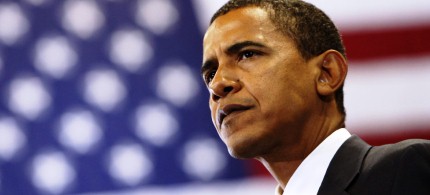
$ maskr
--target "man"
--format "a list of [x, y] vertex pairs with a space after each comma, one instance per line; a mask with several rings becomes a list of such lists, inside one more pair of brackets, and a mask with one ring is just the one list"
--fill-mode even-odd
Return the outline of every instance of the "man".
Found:
[[392, 145], [376, 147], [370, 146], [356, 136], [352, 136], [345, 128], [345, 110], [343, 104], [343, 85], [347, 72], [347, 65], [344, 48], [338, 32], [331, 20], [320, 10], [310, 4], [295, 0], [231, 0], [216, 12], [204, 37], [202, 76], [210, 92], [209, 102], [212, 120], [219, 135], [233, 157], [240, 158], [254, 158], [260, 161], [279, 183], [277, 194], [430, 194], [430, 142], [423, 140], [411, 140]]

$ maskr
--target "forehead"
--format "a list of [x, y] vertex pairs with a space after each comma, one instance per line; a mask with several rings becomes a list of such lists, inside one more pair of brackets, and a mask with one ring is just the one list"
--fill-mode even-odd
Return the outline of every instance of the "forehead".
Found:
[[216, 18], [208, 29], [208, 33], [209, 32], [215, 28], [218, 29], [223, 29], [225, 30], [239, 26], [245, 26], [261, 24], [263, 23], [270, 22], [267, 11], [259, 7], [253, 6], [247, 6], [249, 7], [245, 7], [234, 9], [223, 15], [221, 15], [217, 18]]
[[275, 26], [271, 21], [268, 14], [264, 9], [252, 6], [254, 7], [246, 7], [233, 10], [224, 15], [218, 17], [211, 25], [208, 29], [205, 35], [203, 45], [204, 43], [204, 50], [206, 51], [215, 46], [225, 47], [234, 43], [246, 40], [250, 40], [263, 42], [267, 42], [267, 37], [274, 36], [278, 36], [284, 37], [283, 35]]

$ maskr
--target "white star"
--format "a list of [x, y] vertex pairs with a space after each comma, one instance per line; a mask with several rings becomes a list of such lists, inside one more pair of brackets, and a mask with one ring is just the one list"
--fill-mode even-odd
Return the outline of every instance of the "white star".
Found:
[[11, 110], [29, 120], [34, 120], [38, 117], [50, 106], [51, 102], [51, 97], [40, 79], [36, 77], [31, 76], [18, 78], [13, 79], [9, 87], [9, 107]]
[[26, 143], [26, 139], [25, 135], [19, 127], [16, 121], [11, 118], [0, 118], [0, 158], [4, 159], [5, 160], [9, 160], [14, 157], [21, 148], [23, 148]]
[[127, 143], [123, 144], [120, 144], [113, 147], [110, 153], [109, 160], [109, 172], [113, 178], [121, 183], [132, 186], [136, 185], [140, 182], [152, 172], [153, 165], [149, 158], [140, 145], [132, 143]]
[[131, 72], [135, 72], [142, 68], [144, 64], [153, 57], [153, 52], [152, 48], [145, 37], [140, 30], [124, 30], [126, 29], [117, 31], [113, 34], [111, 38], [110, 55], [110, 59], [115, 63], [126, 70]]
[[184, 155], [183, 163], [182, 163], [184, 171], [193, 177], [203, 180], [208, 180], [212, 179], [220, 173], [222, 169], [224, 169], [227, 163], [226, 157], [216, 142], [212, 139], [199, 139], [190, 141], [186, 144], [183, 151]]
[[171, 113], [167, 106], [160, 104], [151, 104], [149, 105], [143, 105], [139, 107], [136, 113], [136, 125], [137, 135], [144, 140], [158, 146], [162, 146], [172, 138], [174, 134], [178, 131], [179, 125], [175, 117]]
[[137, 23], [150, 30], [155, 34], [159, 35], [164, 33], [172, 26], [177, 23], [179, 17], [179, 13], [171, 1], [167, 0], [140, 0], [137, 8], [136, 19]]
[[24, 34], [26, 34], [29, 29], [29, 23], [27, 19], [24, 15], [21, 9], [18, 4], [12, 3], [2, 3], [0, 6], [0, 41], [8, 45], [12, 45], [18, 41]]
[[107, 69], [100, 69], [96, 70], [92, 70], [85, 75], [84, 84], [84, 97], [86, 101], [104, 111], [107, 112], [111, 111], [118, 106], [118, 104], [122, 102], [126, 96], [127, 91], [121, 79], [115, 71]]
[[198, 84], [192, 72], [189, 67], [181, 63], [171, 63], [166, 65], [160, 69], [157, 75], [157, 95], [162, 98], [167, 100], [173, 104], [177, 106], [182, 106], [187, 103], [199, 93], [199, 89]]
[[76, 175], [75, 171], [66, 158], [63, 153], [57, 152], [46, 152], [37, 155], [32, 162], [32, 178], [31, 178], [34, 185], [41, 190], [45, 191], [51, 194], [59, 194], [63, 192], [74, 180]]
[[76, 35], [81, 38], [86, 39], [90, 37], [101, 28], [104, 24], [105, 19], [103, 14], [100, 9], [97, 5], [95, 1], [89, 0], [68, 0], [64, 5], [64, 13], [62, 23], [64, 28], [70, 31]]
[[51, 76], [58, 79], [63, 77], [76, 65], [77, 59], [77, 55], [75, 51], [70, 44], [67, 39], [61, 36], [53, 36], [49, 37], [46, 37], [39, 40], [38, 41], [34, 49], [35, 55], [35, 66], [38, 70]]
[[61, 143], [66, 146], [81, 154], [89, 152], [101, 139], [102, 131], [95, 119], [94, 115], [88, 111], [77, 109], [68, 112], [62, 115], [60, 123], [60, 131], [58, 136]]

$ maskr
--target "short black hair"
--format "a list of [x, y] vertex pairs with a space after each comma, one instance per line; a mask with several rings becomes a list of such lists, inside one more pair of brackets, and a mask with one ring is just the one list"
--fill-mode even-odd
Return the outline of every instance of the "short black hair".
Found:
[[[345, 48], [338, 30], [330, 18], [322, 11], [310, 3], [298, 0], [230, 0], [225, 4], [215, 13], [211, 19], [210, 24], [219, 17], [233, 10], [245, 7], [255, 6], [266, 10], [272, 23], [283, 33], [292, 39], [301, 55], [305, 60], [309, 60], [314, 57], [319, 55], [330, 49], [336, 50], [346, 58]], [[346, 112], [344, 107], [343, 92], [343, 84], [335, 93], [335, 97], [338, 109], [345, 119]]]

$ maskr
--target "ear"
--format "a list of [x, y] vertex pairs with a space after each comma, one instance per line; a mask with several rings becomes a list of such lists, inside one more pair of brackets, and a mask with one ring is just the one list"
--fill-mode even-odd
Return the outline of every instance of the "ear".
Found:
[[316, 63], [318, 63], [319, 71], [319, 75], [316, 81], [317, 91], [319, 95], [323, 96], [327, 96], [335, 93], [335, 91], [343, 85], [347, 72], [347, 65], [346, 60], [342, 54], [335, 50], [328, 50], [316, 58], [320, 60]]

